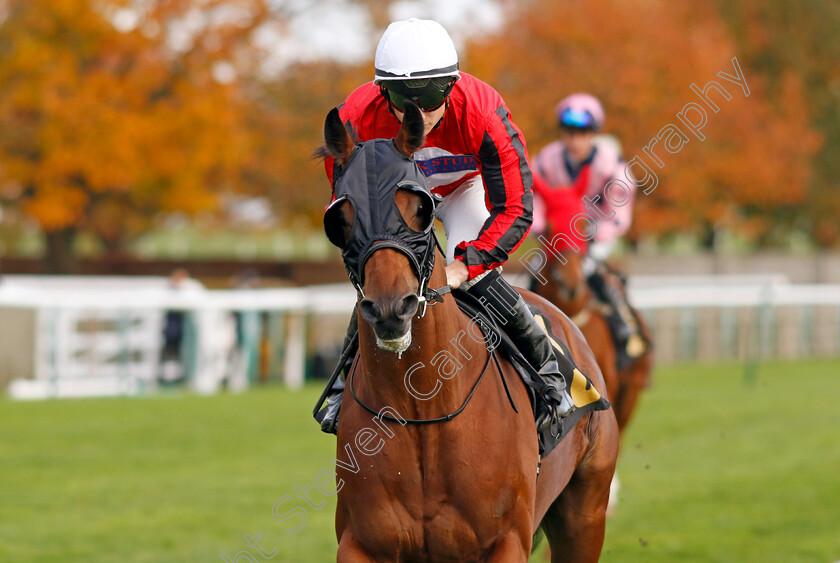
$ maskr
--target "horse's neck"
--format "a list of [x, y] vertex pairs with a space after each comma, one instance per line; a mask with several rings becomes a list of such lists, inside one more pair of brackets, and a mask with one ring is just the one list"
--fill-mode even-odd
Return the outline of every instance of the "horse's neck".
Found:
[[[565, 275], [566, 270], [557, 262], [551, 264], [552, 274], [550, 293], [553, 294], [550, 299], [555, 302], [555, 305], [563, 311], [567, 316], [572, 317], [580, 313], [589, 306], [593, 305], [592, 301], [593, 295], [584, 275], [581, 272], [581, 276], [575, 280], [568, 279]], [[566, 291], [570, 293], [573, 288], [577, 287], [577, 294], [573, 299], [564, 297], [559, 284], [554, 277], [554, 272], [559, 272], [560, 276], [563, 280], [566, 287]]]
[[577, 315], [593, 305], [592, 294], [590, 290], [587, 286], [583, 286], [578, 295], [572, 300], [567, 301], [560, 309], [566, 313], [570, 317]]
[[[470, 319], [460, 312], [452, 294], [445, 295], [442, 303], [429, 304], [423, 317], [414, 316], [412, 324], [412, 343], [401, 355], [379, 349], [372, 328], [360, 316], [359, 321], [360, 365], [365, 377], [360, 377], [356, 385], [360, 395], [382, 407], [391, 406], [407, 418], [434, 418], [448, 414], [457, 409], [466, 397], [484, 365], [487, 353], [485, 344], [474, 339], [480, 333], [477, 327], [469, 328]], [[446, 285], [446, 277], [439, 259], [428, 286], [434, 290]]]

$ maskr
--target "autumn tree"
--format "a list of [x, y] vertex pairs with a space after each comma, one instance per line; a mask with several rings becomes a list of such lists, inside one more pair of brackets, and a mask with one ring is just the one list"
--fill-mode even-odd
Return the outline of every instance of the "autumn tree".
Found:
[[269, 197], [279, 223], [288, 228], [300, 230], [320, 229], [324, 207], [329, 200], [331, 192], [321, 161], [312, 158], [314, 149], [323, 143], [324, 120], [329, 110], [341, 103], [353, 89], [372, 78], [372, 64], [352, 65], [341, 64], [331, 61], [315, 61], [291, 66], [275, 79], [254, 85], [253, 91], [257, 93], [251, 111], [255, 141], [251, 162], [248, 171], [248, 183]]
[[[649, 195], [638, 195], [634, 232], [658, 235], [689, 231], [701, 235], [721, 226], [760, 240], [768, 235], [786, 210], [805, 201], [813, 156], [819, 145], [819, 137], [808, 124], [809, 109], [798, 74], [788, 70], [774, 83], [756, 72], [746, 74], [749, 98], [738, 85], [720, 79], [718, 72], [734, 73], [731, 59], [740, 55], [736, 44], [713, 5], [694, 2], [596, 0], [559, 2], [535, 0], [508, 4], [505, 28], [493, 36], [482, 37], [470, 44], [463, 68], [499, 88], [527, 139], [532, 154], [558, 135], [552, 108], [563, 96], [580, 91], [592, 92], [603, 101], [607, 114], [607, 130], [620, 138], [626, 160], [638, 154], [656, 172], [660, 185]], [[642, 150], [669, 123], [681, 126], [676, 116], [688, 102], [699, 102], [690, 85], [695, 84], [702, 89], [711, 79], [724, 83], [732, 99], [726, 100], [712, 92], [720, 107], [719, 114], [709, 110], [702, 141], [686, 130], [688, 141], [678, 154], [664, 154], [660, 168]]]
[[[840, 41], [832, 40], [840, 26], [840, 5], [832, 2], [789, 0], [746, 0], [739, 2], [717, 0], [716, 4], [734, 37], [747, 72], [762, 74], [767, 77], [770, 88], [780, 91], [786, 75], [793, 71], [802, 77], [808, 114], [798, 116], [804, 122], [810, 117], [811, 124], [824, 137], [824, 143], [814, 159], [814, 172], [809, 186], [807, 202], [794, 209], [796, 222], [812, 235], [813, 240], [820, 246], [835, 246], [840, 244], [840, 223], [837, 219], [840, 214], [840, 165], [840, 68], [836, 63], [840, 58]], [[782, 97], [777, 103], [785, 105], [790, 101]]]
[[252, 140], [246, 117], [247, 100], [238, 81], [239, 66], [251, 64], [254, 47], [248, 40], [269, 14], [264, 0], [209, 0], [197, 3], [180, 0], [140, 3], [127, 0], [6, 0], [0, 26], [0, 198], [35, 220], [46, 234], [48, 271], [64, 272], [73, 270], [73, 240], [82, 229], [96, 234], [112, 252], [120, 248], [126, 239], [148, 228], [150, 220], [159, 210], [193, 213], [217, 209], [219, 192], [246, 189], [241, 176], [251, 157]]

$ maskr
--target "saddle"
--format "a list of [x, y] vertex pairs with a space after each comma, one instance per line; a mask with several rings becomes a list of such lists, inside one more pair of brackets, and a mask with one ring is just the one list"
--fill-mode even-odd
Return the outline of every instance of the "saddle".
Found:
[[[511, 363], [528, 390], [532, 412], [536, 419], [538, 409], [537, 402], [542, 395], [543, 383], [535, 368], [528, 363], [522, 354], [504, 332], [496, 324], [493, 317], [480, 301], [466, 291], [455, 289], [452, 294], [461, 310], [473, 319], [479, 319], [478, 324], [484, 334], [487, 342], [497, 343], [490, 353], [498, 352]], [[595, 411], [608, 409], [611, 405], [598, 391], [589, 378], [575, 367], [572, 373], [562, 373], [576, 408], [573, 412], [538, 434], [540, 458], [548, 455], [576, 425], [585, 415]], [[538, 307], [529, 303], [528, 307], [543, 329], [557, 356], [566, 356], [574, 364], [571, 352], [554, 334], [548, 316]], [[518, 409], [514, 403], [502, 374], [501, 376], [511, 405], [517, 413]], [[487, 333], [492, 330], [492, 336]]]

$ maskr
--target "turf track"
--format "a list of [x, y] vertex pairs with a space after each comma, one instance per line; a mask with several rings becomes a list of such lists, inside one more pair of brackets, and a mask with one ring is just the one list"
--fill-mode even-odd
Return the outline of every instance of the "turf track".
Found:
[[[334, 560], [335, 541], [332, 527], [334, 496], [318, 511], [295, 498], [295, 488], [306, 489], [316, 505], [325, 497], [315, 489], [316, 472], [332, 464], [334, 440], [318, 431], [308, 414], [319, 389], [315, 385], [295, 394], [275, 387], [235, 396], [202, 397], [178, 395], [136, 399], [83, 400], [18, 403], [0, 399], [0, 562], [167, 562], [220, 561], [222, 551], [232, 556], [247, 548], [243, 534], [262, 534], [261, 546], [278, 551], [272, 561], [303, 563]], [[741, 365], [661, 367], [626, 436], [619, 468], [623, 487], [617, 515], [609, 522], [603, 562], [830, 562], [840, 560], [840, 361], [760, 365], [756, 376], [745, 377]], [[281, 505], [282, 513], [300, 505], [309, 519], [294, 536], [284, 531], [300, 521], [296, 517], [280, 523], [272, 517], [272, 505], [287, 494], [293, 500]], [[249, 550], [259, 562], [264, 559], [253, 548]]]

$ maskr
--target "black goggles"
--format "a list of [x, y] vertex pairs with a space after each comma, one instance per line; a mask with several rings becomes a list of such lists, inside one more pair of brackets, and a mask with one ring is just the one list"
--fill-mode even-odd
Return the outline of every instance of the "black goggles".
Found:
[[394, 89], [390, 89], [383, 85], [380, 88], [382, 94], [391, 104], [397, 111], [405, 111], [405, 101], [410, 100], [423, 111], [428, 112], [433, 111], [441, 107], [446, 101], [454, 85], [454, 81], [446, 86], [444, 90], [435, 90], [417, 95], [407, 95], [396, 92]]

